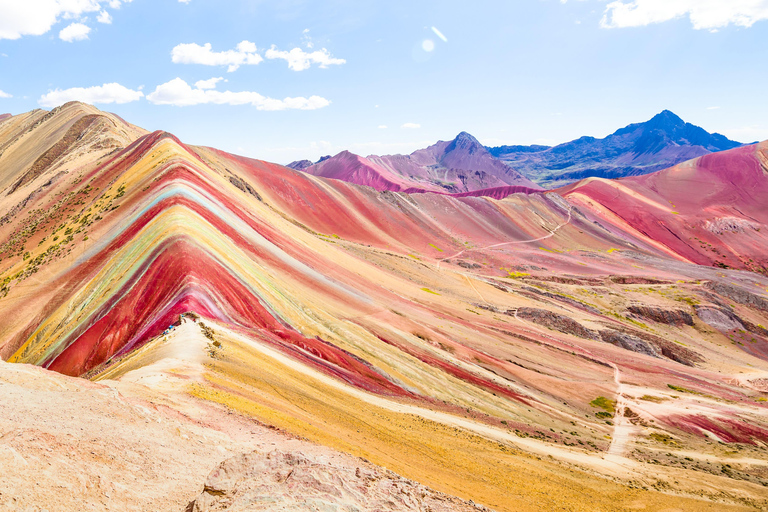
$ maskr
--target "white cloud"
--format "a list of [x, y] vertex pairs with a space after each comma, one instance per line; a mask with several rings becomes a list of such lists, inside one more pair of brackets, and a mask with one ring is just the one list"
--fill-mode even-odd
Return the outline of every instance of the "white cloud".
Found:
[[112, 22], [112, 16], [106, 11], [101, 11], [97, 17], [97, 21], [100, 23], [107, 24], [111, 24]]
[[401, 128], [406, 129], [417, 129], [421, 127], [421, 125], [416, 123], [403, 123], [405, 124], [401, 125]]
[[744, 27], [750, 27], [757, 21], [768, 19], [768, 0], [616, 0], [607, 5], [602, 19], [600, 23], [603, 28], [619, 28], [644, 26], [655, 23], [659, 23], [688, 16], [695, 29], [707, 29], [713, 31], [731, 24]]
[[92, 104], [109, 104], [113, 103], [122, 104], [137, 101], [145, 95], [140, 91], [129, 89], [117, 83], [110, 83], [99, 86], [84, 88], [77, 87], [63, 90], [57, 89], [44, 95], [38, 100], [38, 104], [44, 107], [54, 107], [70, 101], [80, 101]]
[[181, 3], [187, 4], [190, 3], [191, 0], [179, 0], [180, 4]]
[[711, 106], [706, 108], [708, 109], [706, 110], [716, 110], [721, 108], [718, 106]]
[[228, 66], [227, 72], [233, 72], [237, 70], [240, 65], [255, 65], [260, 63], [263, 59], [257, 52], [257, 48], [254, 43], [247, 41], [243, 41], [237, 45], [235, 50], [229, 50], [221, 52], [213, 52], [211, 44], [207, 43], [202, 46], [195, 43], [185, 44], [180, 44], [173, 48], [171, 54], [172, 58], [172, 62], [183, 64], [198, 64], [212, 66]]
[[332, 57], [329, 51], [325, 48], [311, 52], [306, 52], [297, 47], [289, 51], [280, 51], [273, 45], [265, 53], [266, 59], [282, 59], [287, 61], [289, 68], [295, 71], [301, 71], [309, 68], [313, 63], [318, 64], [320, 68], [326, 68], [330, 65], [340, 65], [346, 63], [346, 60]]
[[387, 129], [387, 125], [380, 125], [379, 124], [378, 129]]
[[72, 23], [60, 31], [59, 36], [60, 39], [66, 42], [73, 42], [88, 39], [88, 35], [91, 30], [91, 28], [81, 23]]
[[211, 89], [215, 89], [218, 82], [222, 81], [227, 82], [223, 77], [215, 77], [207, 80], [201, 80], [195, 83], [195, 86], [199, 89], [204, 89], [202, 90]]
[[311, 110], [322, 108], [329, 105], [331, 101], [318, 96], [277, 99], [266, 97], [256, 92], [248, 91], [235, 92], [229, 91], [220, 91], [209, 89], [193, 88], [179, 77], [160, 85], [146, 97], [150, 102], [160, 105], [188, 106], [204, 104], [251, 105], [258, 109], [271, 111], [292, 109]]
[[302, 41], [304, 44], [308, 49], [312, 49], [314, 47], [314, 43], [312, 40], [311, 36], [309, 35], [310, 29], [307, 28], [302, 31]]
[[14, 40], [26, 35], [41, 35], [47, 33], [55, 24], [63, 19], [78, 19], [87, 13], [103, 11], [101, 4], [105, 4], [114, 9], [119, 8], [122, 3], [130, 2], [131, 0], [72, 0], [0, 0], [0, 40], [5, 39]]
[[12, 95], [8, 93], [3, 92], [5, 91], [0, 90], [0, 98], [12, 98]]

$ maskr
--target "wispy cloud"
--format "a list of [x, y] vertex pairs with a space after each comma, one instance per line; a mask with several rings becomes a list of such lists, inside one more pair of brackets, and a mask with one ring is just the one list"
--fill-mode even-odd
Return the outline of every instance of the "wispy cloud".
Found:
[[711, 106], [706, 108], [708, 109], [706, 110], [716, 110], [721, 108], [718, 106]]
[[[183, 64], [196, 64], [212, 66], [227, 66], [227, 72], [234, 72], [242, 65], [257, 65], [265, 59], [274, 60], [278, 59], [287, 61], [289, 68], [295, 71], [301, 71], [307, 69], [316, 63], [321, 69], [333, 65], [340, 65], [346, 63], [346, 60], [333, 57], [326, 48], [309, 52], [297, 47], [289, 51], [278, 50], [274, 44], [265, 51], [263, 58], [254, 42], [242, 41], [235, 49], [218, 52], [213, 51], [210, 43], [199, 45], [195, 43], [179, 44], [171, 50], [172, 62]], [[305, 43], [308, 49], [312, 47], [311, 40], [306, 39]], [[305, 30], [304, 35], [308, 35]]]
[[714, 31], [732, 24], [738, 26], [749, 27], [758, 21], [768, 19], [768, 0], [729, 0], [725, 1], [715, 0], [618, 0], [607, 4], [600, 25], [605, 28], [613, 28], [636, 27], [659, 23], [688, 16], [694, 28]]
[[[168, 82], [160, 85], [151, 93], [147, 95], [147, 99], [153, 104], [162, 105], [187, 106], [206, 104], [231, 105], [243, 105], [250, 104], [258, 110], [272, 111], [293, 109], [304, 110], [314, 110], [328, 106], [330, 101], [319, 96], [301, 97], [287, 97], [283, 99], [270, 98], [253, 91], [220, 91], [213, 89], [219, 80], [215, 79], [198, 82], [194, 88], [180, 78], [176, 78]], [[201, 82], [206, 89], [198, 87]]]
[[339, 65], [347, 63], [345, 59], [336, 58], [331, 55], [329, 51], [325, 48], [311, 52], [306, 52], [300, 48], [294, 48], [289, 51], [279, 51], [274, 44], [265, 53], [266, 59], [281, 59], [287, 62], [289, 68], [295, 71], [300, 71], [308, 69], [312, 64], [316, 64], [321, 68], [326, 68], [331, 65]]
[[109, 83], [101, 86], [95, 86], [86, 88], [78, 87], [63, 90], [57, 89], [42, 96], [38, 101], [39, 105], [45, 107], [55, 107], [70, 101], [80, 101], [92, 104], [109, 104], [113, 103], [122, 104], [140, 100], [145, 95], [139, 90], [133, 90], [125, 87], [117, 83]]
[[10, 98], [14, 97], [12, 95], [1, 90], [0, 91], [0, 98]]
[[409, 122], [401, 125], [401, 128], [406, 129], [417, 129], [421, 127], [421, 125], [417, 123], [413, 123]]

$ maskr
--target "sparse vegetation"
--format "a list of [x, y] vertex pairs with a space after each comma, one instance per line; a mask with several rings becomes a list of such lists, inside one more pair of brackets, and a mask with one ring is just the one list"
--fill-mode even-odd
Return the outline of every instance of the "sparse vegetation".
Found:
[[602, 396], [600, 396], [590, 402], [591, 407], [600, 408], [611, 415], [615, 412], [616, 401], [607, 398]]
[[650, 438], [656, 441], [664, 444], [669, 445], [677, 444], [673, 437], [667, 434], [663, 433], [655, 432], [649, 434]]
[[692, 394], [701, 395], [699, 392], [682, 387], [671, 384], [666, 385], [671, 389], [679, 392]]

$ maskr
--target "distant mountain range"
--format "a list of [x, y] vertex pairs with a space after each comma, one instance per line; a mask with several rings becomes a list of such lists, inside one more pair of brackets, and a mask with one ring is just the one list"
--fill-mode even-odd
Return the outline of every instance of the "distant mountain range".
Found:
[[463, 132], [450, 141], [440, 141], [433, 145], [408, 155], [361, 156], [345, 151], [331, 157], [324, 157], [314, 164], [305, 160], [289, 163], [288, 167], [322, 177], [337, 179], [357, 184], [370, 186], [378, 190], [413, 192], [431, 191], [436, 192], [459, 193], [513, 186], [537, 190], [541, 188], [508, 165], [495, 157], [470, 134]]
[[602, 139], [587, 136], [553, 147], [540, 145], [484, 147], [470, 134], [463, 132], [451, 141], [442, 141], [409, 155], [361, 156], [345, 151], [333, 156], [325, 156], [315, 163], [305, 160], [291, 162], [288, 167], [318, 176], [371, 186], [376, 189], [409, 192], [426, 191], [460, 193], [511, 186], [521, 186], [533, 189], [558, 187], [589, 177], [616, 178], [641, 175], [668, 168], [687, 160], [711, 153], [735, 148], [743, 145], [684, 121], [672, 112], [665, 110], [646, 122], [631, 124]]
[[492, 155], [508, 164], [530, 179], [547, 188], [552, 188], [588, 177], [616, 178], [646, 174], [673, 166], [681, 162], [707, 154], [739, 147], [741, 143], [733, 141], [718, 133], [710, 133], [699, 127], [684, 121], [669, 110], [665, 110], [646, 122], [631, 124], [602, 139], [584, 137], [552, 147], [542, 146], [504, 146], [487, 148]]

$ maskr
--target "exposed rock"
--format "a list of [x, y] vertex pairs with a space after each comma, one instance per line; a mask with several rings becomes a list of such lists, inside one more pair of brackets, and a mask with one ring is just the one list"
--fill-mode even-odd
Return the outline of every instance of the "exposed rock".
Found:
[[250, 194], [260, 201], [263, 201], [259, 193], [248, 183], [242, 179], [238, 177], [234, 176], [229, 176], [229, 181], [235, 186], [242, 191]]
[[696, 311], [697, 315], [701, 320], [717, 330], [724, 332], [735, 330], [747, 331], [754, 334], [768, 337], [768, 329], [759, 324], [755, 324], [738, 316], [726, 304], [718, 303], [718, 307], [710, 306], [696, 306]]
[[610, 329], [606, 329], [599, 332], [604, 342], [635, 352], [655, 357], [660, 357], [659, 350], [652, 344], [636, 336]]
[[724, 309], [706, 306], [696, 306], [695, 310], [699, 319], [708, 325], [722, 332], [726, 332], [736, 329], [744, 329], [744, 326], [736, 315]]
[[656, 344], [661, 351], [663, 356], [687, 366], [693, 366], [699, 362], [703, 362], [704, 358], [696, 352], [671, 341], [668, 341], [657, 337]]
[[682, 310], [668, 310], [656, 307], [644, 305], [634, 305], [628, 307], [628, 311], [634, 314], [651, 320], [658, 323], [677, 326], [687, 325], [692, 326], [694, 321], [690, 314]]
[[468, 511], [484, 508], [432, 490], [417, 483], [363, 462], [355, 469], [345, 467], [325, 458], [305, 456], [301, 453], [276, 450], [268, 453], [252, 452], [233, 457], [220, 464], [208, 477], [201, 495], [186, 508], [188, 512], [246, 511], [289, 511], [320, 510], [329, 512], [361, 510], [380, 511]]
[[655, 347], [657, 352], [660, 352], [662, 356], [687, 366], [693, 366], [697, 363], [703, 362], [704, 358], [698, 353], [679, 344], [649, 333], [634, 329], [622, 328], [619, 333], [641, 339]]
[[706, 284], [709, 289], [716, 293], [732, 300], [738, 303], [764, 312], [768, 312], [768, 300], [760, 296], [739, 287], [734, 286], [718, 282], [710, 282]]
[[749, 229], [759, 231], [760, 227], [760, 224], [744, 219], [736, 217], [722, 217], [711, 221], [707, 220], [704, 224], [704, 228], [715, 234], [720, 235], [726, 232], [741, 233]]
[[619, 284], [643, 284], [647, 285], [656, 284], [669, 284], [669, 281], [664, 281], [656, 279], [642, 277], [636, 276], [611, 276], [610, 279], [613, 282]]
[[478, 269], [482, 268], [482, 266], [476, 263], [471, 263], [461, 260], [457, 260], [456, 263], [457, 265], [467, 269]]
[[570, 334], [583, 338], [590, 339], [599, 340], [600, 336], [598, 332], [585, 327], [578, 322], [568, 317], [543, 309], [523, 307], [518, 309], [517, 314], [518, 317], [563, 333]]

